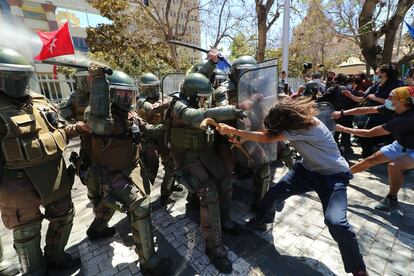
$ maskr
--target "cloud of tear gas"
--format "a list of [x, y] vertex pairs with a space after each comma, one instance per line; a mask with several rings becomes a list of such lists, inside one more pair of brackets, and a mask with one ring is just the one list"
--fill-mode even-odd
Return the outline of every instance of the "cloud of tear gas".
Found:
[[0, 46], [5, 46], [15, 50], [19, 52], [24, 55], [27, 59], [31, 61], [40, 51], [42, 44], [40, 39], [38, 35], [32, 30], [28, 28], [21, 23], [13, 22], [8, 22], [3, 19], [0, 19]]

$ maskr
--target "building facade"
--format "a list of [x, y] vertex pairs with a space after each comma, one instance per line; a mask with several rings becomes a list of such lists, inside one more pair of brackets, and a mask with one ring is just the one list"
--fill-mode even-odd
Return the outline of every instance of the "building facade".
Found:
[[[59, 26], [69, 20], [70, 22], [70, 30], [74, 46], [76, 51], [86, 55], [88, 48], [86, 41], [86, 35], [85, 24], [81, 25], [81, 18], [83, 15], [90, 16], [99, 16], [98, 11], [89, 5], [87, 1], [75, 0], [68, 1], [60, 0], [53, 1], [37, 0], [0, 0], [0, 24], [3, 22], [8, 25], [4, 28], [11, 28], [24, 31], [29, 35], [36, 37], [35, 32], [39, 31], [48, 32], [57, 30]], [[51, 100], [57, 102], [68, 96], [73, 87], [73, 80], [67, 80], [63, 74], [53, 74], [53, 66], [44, 64], [34, 63], [36, 70], [36, 75], [37, 81], [33, 82], [32, 88], [39, 91]], [[20, 52], [31, 58], [37, 55], [39, 50], [36, 44], [25, 43], [5, 43], [5, 45], [14, 47]]]

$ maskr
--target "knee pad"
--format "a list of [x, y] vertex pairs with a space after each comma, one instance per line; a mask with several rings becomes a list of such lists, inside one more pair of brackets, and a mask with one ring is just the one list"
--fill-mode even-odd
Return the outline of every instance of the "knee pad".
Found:
[[132, 203], [129, 209], [129, 211], [133, 219], [134, 220], [138, 220], [143, 219], [150, 215], [150, 205], [151, 201], [150, 196], [146, 196], [137, 200]]
[[25, 242], [32, 239], [37, 236], [40, 236], [41, 226], [41, 222], [35, 222], [37, 223], [28, 224], [16, 227], [13, 230], [13, 238], [15, 242], [20, 243]]
[[68, 213], [62, 216], [57, 217], [50, 219], [49, 229], [55, 230], [60, 228], [63, 226], [72, 224], [74, 219], [75, 211], [73, 207], [72, 209], [70, 209]]

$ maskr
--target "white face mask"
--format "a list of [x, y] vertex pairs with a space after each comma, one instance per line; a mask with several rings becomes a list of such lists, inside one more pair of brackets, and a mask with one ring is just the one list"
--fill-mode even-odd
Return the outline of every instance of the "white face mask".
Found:
[[395, 111], [395, 106], [393, 106], [393, 104], [391, 100], [387, 99], [386, 99], [384, 103], [385, 107], [390, 110]]

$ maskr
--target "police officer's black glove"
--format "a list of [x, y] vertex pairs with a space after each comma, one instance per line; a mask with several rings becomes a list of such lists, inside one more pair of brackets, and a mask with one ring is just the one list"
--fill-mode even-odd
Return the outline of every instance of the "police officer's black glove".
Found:
[[237, 119], [242, 119], [247, 118], [247, 114], [243, 111], [245, 110], [240, 109], [236, 109], [236, 115]]

